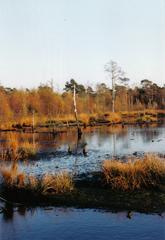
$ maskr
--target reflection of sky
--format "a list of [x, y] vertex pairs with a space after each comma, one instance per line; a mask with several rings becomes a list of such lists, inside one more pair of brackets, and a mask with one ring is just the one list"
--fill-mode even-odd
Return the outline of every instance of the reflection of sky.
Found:
[[1, 225], [0, 239], [7, 240], [11, 239], [16, 240], [22, 239], [26, 240], [33, 239], [37, 240], [40, 239], [61, 239], [65, 240], [72, 239], [80, 240], [95, 239], [115, 240], [119, 239], [126, 240], [143, 240], [147, 239], [154, 240], [162, 240], [164, 236], [164, 216], [155, 215], [132, 212], [131, 215], [132, 215], [131, 219], [127, 218], [127, 212], [122, 212], [114, 213], [101, 210], [85, 209], [63, 208], [53, 208], [49, 210], [38, 208], [36, 210], [26, 209], [15, 211], [11, 217], [10, 222], [2, 213], [0, 216], [0, 227]]
[[143, 153], [144, 152], [154, 152], [165, 153], [165, 127], [146, 128], [134, 127], [130, 126], [123, 130], [110, 132], [97, 130], [91, 133], [84, 133], [83, 141], [87, 142], [87, 146], [88, 156], [84, 157], [82, 153], [82, 148], [78, 149], [78, 155], [67, 155], [68, 144], [75, 145], [73, 136], [69, 135], [65, 142], [62, 142], [60, 147], [57, 151], [55, 156], [50, 157], [50, 159], [43, 158], [31, 165], [23, 167], [28, 173], [35, 174], [33, 173], [41, 174], [46, 172], [50, 172], [52, 173], [57, 172], [60, 170], [68, 170], [72, 172], [78, 173], [96, 171], [100, 170], [101, 164], [103, 160], [107, 159], [111, 159], [114, 154], [118, 156], [123, 156], [131, 154], [135, 152]]
[[105, 152], [112, 155], [113, 154], [114, 144], [114, 138], [115, 140], [116, 155], [123, 155], [130, 154], [136, 151], [139, 152], [156, 152], [165, 153], [165, 129], [164, 127], [154, 128], [145, 128], [133, 127], [129, 127], [127, 132], [123, 133], [125, 134], [117, 133], [108, 134], [102, 133], [95, 133], [86, 137], [86, 140], [88, 144], [88, 149], [91, 150], [97, 149], [101, 152]]

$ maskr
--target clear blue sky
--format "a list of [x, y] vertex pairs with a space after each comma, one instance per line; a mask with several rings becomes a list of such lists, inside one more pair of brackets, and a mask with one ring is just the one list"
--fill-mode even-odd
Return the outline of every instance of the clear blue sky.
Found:
[[165, 0], [0, 0], [0, 83], [6, 86], [17, 87], [35, 87], [53, 78], [56, 87], [62, 88], [67, 80], [73, 78], [79, 82], [85, 84], [94, 84], [100, 82], [104, 82], [110, 85], [104, 71], [104, 64], [111, 59], [117, 61], [122, 68], [127, 72], [127, 76], [131, 79], [131, 83], [135, 83], [145, 78], [147, 78], [161, 85], [165, 83]]

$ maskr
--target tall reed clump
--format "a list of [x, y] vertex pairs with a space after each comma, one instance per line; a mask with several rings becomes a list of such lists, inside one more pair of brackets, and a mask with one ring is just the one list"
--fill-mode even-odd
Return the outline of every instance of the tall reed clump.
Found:
[[17, 134], [13, 133], [8, 133], [4, 142], [0, 143], [0, 160], [5, 161], [13, 161], [22, 160], [30, 158], [35, 157], [38, 151], [38, 144], [33, 142], [31, 142], [27, 139], [26, 138], [20, 139], [19, 138]]
[[10, 188], [11, 187], [18, 186], [16, 187], [21, 188], [25, 186], [25, 174], [21, 172], [18, 170], [18, 166], [16, 162], [15, 162], [9, 167], [5, 166], [5, 165], [0, 167], [0, 174], [2, 177], [2, 183], [6, 186]]
[[4, 166], [0, 168], [0, 174], [2, 177], [2, 183], [5, 187], [15, 189], [26, 190], [32, 192], [36, 194], [58, 194], [71, 192], [74, 189], [72, 177], [68, 173], [64, 171], [53, 175], [46, 174], [41, 177], [31, 176], [32, 175], [27, 175], [19, 171], [17, 163], [15, 163], [10, 166], [12, 167], [6, 167]]
[[141, 159], [131, 160], [127, 162], [121, 162], [117, 160], [105, 160], [102, 167], [103, 171], [103, 176], [105, 183], [111, 187], [113, 189], [127, 191], [131, 190], [148, 189], [159, 188], [161, 184], [162, 185], [165, 180], [165, 159], [160, 159], [158, 156], [154, 155], [146, 155]]
[[61, 193], [70, 192], [72, 191], [74, 187], [73, 186], [73, 182], [72, 178], [67, 172], [63, 171], [55, 175], [48, 175], [48, 174], [43, 176], [38, 182], [40, 187], [39, 188], [40, 190], [43, 194], [48, 193], [57, 193], [57, 194]]
[[28, 141], [29, 140], [23, 140], [25, 141], [21, 142], [17, 152], [18, 152], [18, 155], [19, 153], [21, 159], [26, 159], [28, 158], [33, 157], [37, 154], [38, 150], [38, 146], [37, 143], [34, 144]]

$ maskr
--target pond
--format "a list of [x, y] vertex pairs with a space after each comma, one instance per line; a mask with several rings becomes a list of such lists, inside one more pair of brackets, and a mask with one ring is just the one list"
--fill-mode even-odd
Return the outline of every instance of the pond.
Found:
[[[66, 170], [78, 174], [83, 173], [87, 173], [100, 170], [102, 161], [106, 159], [112, 159], [114, 156], [123, 160], [133, 155], [138, 157], [146, 153], [152, 153], [165, 154], [165, 125], [154, 125], [150, 126], [124, 126], [102, 127], [88, 128], [83, 131], [82, 139], [78, 142], [76, 132], [72, 130], [61, 133], [55, 136], [49, 133], [11, 133], [16, 135], [11, 137], [9, 133], [0, 133], [1, 147], [5, 146], [6, 142], [17, 141], [20, 145], [24, 142], [28, 142], [35, 149], [37, 145], [38, 157], [34, 160], [29, 160], [25, 163], [20, 163], [20, 167], [26, 172], [32, 174], [54, 173], [65, 169]], [[20, 208], [10, 209], [0, 214], [0, 240], [27, 240], [32, 239], [39, 240], [55, 239], [62, 240], [68, 239], [85, 240], [90, 239], [133, 240], [156, 240], [163, 240], [165, 237], [165, 213], [155, 214], [147, 214], [135, 212], [111, 212], [107, 210], [64, 208], [51, 207], [41, 208], [28, 208], [21, 206]], [[86, 147], [87, 155], [82, 154], [84, 146]], [[68, 146], [71, 152], [68, 154]]]
[[[108, 159], [112, 159], [114, 156], [120, 159], [133, 154], [137, 156], [140, 156], [145, 153], [156, 153], [165, 154], [165, 125], [159, 126], [144, 127], [136, 126], [125, 126], [123, 129], [121, 126], [92, 128], [84, 131], [82, 138], [77, 144], [77, 139], [75, 131], [70, 131], [66, 133], [63, 133], [53, 138], [52, 135], [40, 134], [40, 136], [36, 136], [41, 151], [50, 153], [45, 156], [41, 153], [39, 160], [31, 162], [28, 166], [23, 166], [23, 169], [29, 173], [38, 174], [42, 174], [48, 172], [52, 173], [57, 172], [61, 170], [66, 170], [72, 172], [76, 174], [87, 173], [94, 171], [99, 171], [101, 167], [103, 160]], [[83, 150], [84, 145], [86, 149], [87, 153], [84, 157]], [[72, 153], [68, 155], [68, 147], [71, 149]]]
[[124, 212], [113, 213], [105, 210], [85, 209], [65, 208], [46, 208], [28, 209], [21, 207], [8, 214], [0, 214], [0, 240], [27, 240], [32, 239], [49, 240], [53, 239], [64, 240], [72, 239], [73, 240], [92, 240], [90, 239], [115, 240], [163, 240], [165, 236], [165, 215], [163, 214], [158, 215], [144, 214], [133, 212], [130, 213]]
[[[54, 173], [62, 170], [66, 170], [76, 174], [87, 173], [100, 170], [103, 160], [108, 159], [112, 159], [114, 156], [118, 158], [123, 159], [132, 155], [139, 156], [143, 155], [145, 153], [154, 153], [165, 154], [165, 125], [159, 125], [155, 124], [150, 126], [123, 126], [98, 127], [94, 127], [83, 130], [83, 135], [80, 141], [77, 143], [77, 135], [75, 131], [71, 130], [59, 134], [55, 136], [49, 133], [37, 133], [33, 134], [29, 133], [16, 133], [14, 139], [18, 138], [20, 142], [25, 140], [31, 143], [32, 147], [37, 145], [37, 151], [39, 152], [37, 160], [31, 160], [27, 162], [29, 164], [21, 164], [21, 168], [28, 173], [33, 174]], [[0, 138], [3, 143], [7, 139], [7, 133], [1, 133]], [[84, 147], [87, 152], [84, 157], [83, 151]], [[70, 153], [67, 152], [69, 148]]]

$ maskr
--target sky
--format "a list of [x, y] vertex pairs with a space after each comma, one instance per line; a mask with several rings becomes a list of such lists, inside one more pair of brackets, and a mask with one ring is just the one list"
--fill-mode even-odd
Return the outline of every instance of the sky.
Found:
[[60, 91], [64, 86], [65, 82], [73, 78], [80, 83], [93, 86], [98, 83], [104, 82], [111, 87], [111, 82], [104, 70], [104, 66], [108, 61], [113, 60], [117, 62], [126, 73], [126, 77], [131, 79], [130, 84], [134, 85], [138, 83], [143, 79], [148, 79], [155, 82], [160, 85], [165, 84], [165, 0], [13, 0], [0, 0], [0, 83], [6, 87], [29, 88], [37, 87], [40, 83], [44, 84], [53, 79], [55, 88]]

